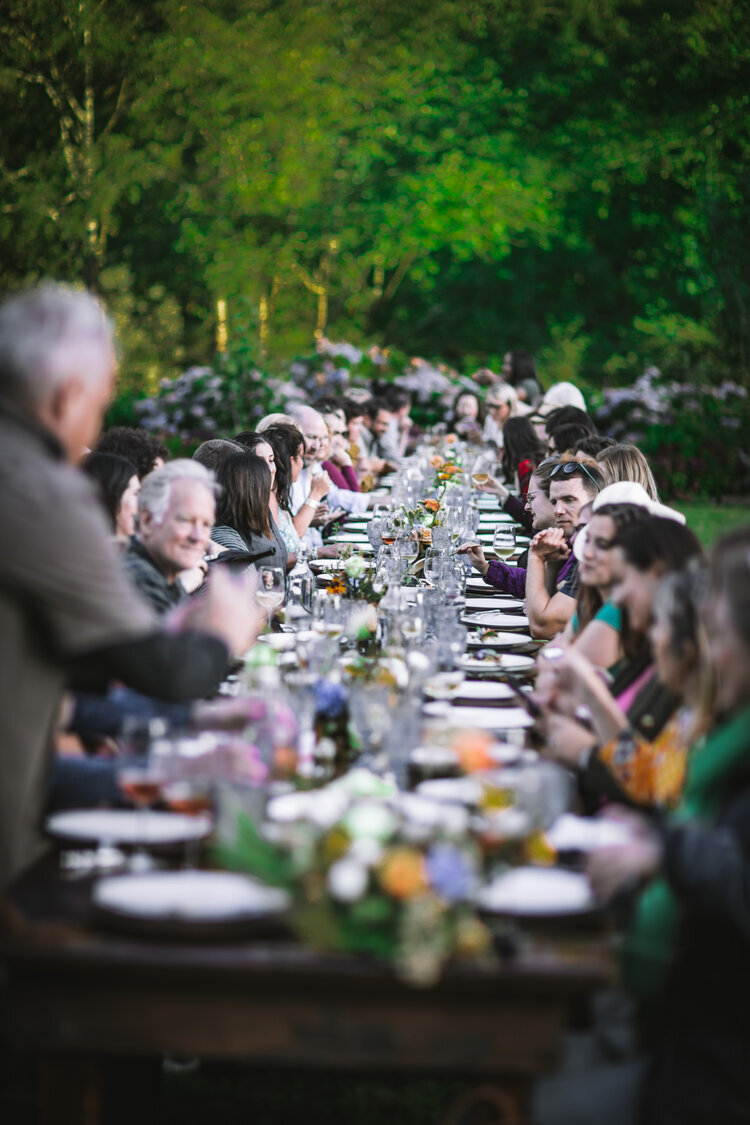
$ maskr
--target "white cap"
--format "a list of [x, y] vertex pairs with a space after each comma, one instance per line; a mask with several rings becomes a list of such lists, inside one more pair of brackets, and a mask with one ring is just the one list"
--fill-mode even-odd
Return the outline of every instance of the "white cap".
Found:
[[[685, 515], [676, 510], [651, 499], [643, 486], [637, 482], [627, 481], [619, 481], [605, 487], [597, 495], [592, 504], [592, 514], [604, 506], [610, 504], [629, 504], [644, 508], [651, 516], [673, 520], [684, 525], [686, 521]], [[584, 527], [576, 536], [573, 545], [573, 553], [579, 562], [583, 560], [583, 554], [586, 542], [588, 527]]]
[[554, 409], [565, 406], [571, 406], [586, 411], [586, 404], [582, 393], [572, 382], [560, 382], [552, 385], [545, 393], [540, 411], [545, 414], [549, 413]]

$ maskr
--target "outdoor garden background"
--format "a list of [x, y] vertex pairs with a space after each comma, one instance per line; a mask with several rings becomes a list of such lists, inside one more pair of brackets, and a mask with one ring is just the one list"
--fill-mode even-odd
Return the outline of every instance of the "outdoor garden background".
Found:
[[750, 483], [750, 10], [735, 0], [246, 0], [4, 0], [0, 6], [0, 287], [7, 292], [46, 276], [84, 283], [100, 293], [118, 322], [123, 360], [110, 422], [142, 422], [164, 430], [173, 447], [189, 450], [202, 438], [245, 428], [295, 388], [409, 374], [421, 393], [414, 414], [425, 423], [435, 417], [440, 388], [486, 364], [498, 372], [505, 350], [521, 346], [535, 353], [543, 385], [570, 378], [582, 387], [603, 431], [637, 440], [652, 460], [665, 496], [703, 504], [696, 516], [704, 533], [750, 514], [742, 505]]

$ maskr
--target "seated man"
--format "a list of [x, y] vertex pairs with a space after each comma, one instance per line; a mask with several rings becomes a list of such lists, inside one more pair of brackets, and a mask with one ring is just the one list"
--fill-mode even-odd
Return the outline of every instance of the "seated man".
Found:
[[187, 592], [179, 580], [180, 573], [203, 565], [215, 519], [215, 480], [212, 472], [196, 461], [181, 459], [169, 463], [154, 471], [144, 479], [139, 496], [139, 529], [123, 556], [123, 563], [131, 581], [160, 617], [184, 600]]
[[386, 400], [373, 398], [364, 406], [364, 425], [361, 430], [359, 443], [362, 456], [367, 460], [369, 471], [377, 477], [397, 469], [401, 459], [388, 444], [387, 439], [392, 420], [392, 412]]
[[[531, 634], [538, 639], [549, 639], [562, 631], [573, 613], [578, 586], [578, 565], [571, 549], [581, 510], [593, 500], [605, 483], [600, 467], [593, 461], [564, 460], [552, 464], [548, 477], [549, 499], [554, 514], [554, 525], [538, 532], [530, 545], [527, 570], [494, 563], [492, 573], [481, 549], [476, 543], [459, 548], [485, 576], [488, 582], [518, 597], [525, 596]], [[540, 466], [532, 476], [529, 491], [536, 496]]]
[[[524, 599], [526, 582], [526, 569], [522, 564], [510, 565], [498, 559], [488, 560], [480, 544], [472, 543], [459, 548], [459, 553], [467, 554], [475, 569], [484, 577], [487, 584], [520, 599]], [[549, 459], [536, 468], [530, 479], [525, 508], [532, 518], [532, 531], [539, 532], [555, 525], [554, 509], [549, 499], [549, 485], [550, 473], [557, 463], [557, 459]]]
[[575, 609], [578, 586], [578, 564], [572, 550], [572, 545], [582, 509], [590, 504], [605, 484], [604, 476], [595, 461], [563, 460], [551, 472], [549, 485], [550, 501], [554, 507], [555, 526], [537, 534], [530, 545], [525, 591], [527, 612], [532, 636], [538, 639], [549, 639], [564, 629]]
[[[308, 498], [313, 477], [325, 474], [322, 464], [328, 452], [329, 435], [325, 420], [319, 412], [308, 406], [293, 404], [289, 408], [304, 437], [303, 469], [292, 488], [292, 515], [296, 514]], [[329, 521], [328, 513], [340, 510], [346, 513], [358, 514], [366, 510], [371, 501], [367, 495], [338, 487], [330, 481], [324, 510], [319, 510], [313, 521], [313, 530]], [[312, 537], [315, 546], [319, 546], [322, 541], [319, 535]]]
[[111, 326], [98, 303], [89, 294], [49, 284], [7, 300], [0, 310], [0, 522], [5, 537], [0, 558], [0, 798], [0, 899], [9, 881], [37, 858], [43, 849], [40, 826], [47, 793], [53, 733], [65, 684], [102, 691], [114, 680], [171, 702], [195, 699], [214, 690], [224, 673], [231, 653], [246, 652], [257, 630], [258, 614], [244, 590], [227, 575], [215, 574], [207, 598], [184, 621], [184, 632], [165, 633], [125, 577], [91, 484], [74, 466], [95, 442], [114, 384], [115, 360]]

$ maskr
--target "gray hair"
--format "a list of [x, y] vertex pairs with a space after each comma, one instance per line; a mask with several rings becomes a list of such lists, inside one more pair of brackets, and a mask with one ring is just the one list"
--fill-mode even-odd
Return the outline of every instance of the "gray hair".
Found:
[[46, 283], [10, 298], [0, 307], [0, 392], [28, 406], [35, 406], [72, 375], [83, 376], [92, 382], [105, 378], [111, 369], [114, 346], [113, 326], [97, 299], [86, 291], [53, 282]]
[[204, 487], [216, 498], [218, 488], [213, 472], [198, 462], [187, 459], [176, 459], [153, 471], [143, 479], [138, 500], [139, 511], [147, 509], [155, 523], [162, 523], [169, 505], [171, 490], [174, 483], [180, 480], [189, 480]]
[[289, 424], [296, 424], [290, 413], [277, 413], [267, 414], [257, 423], [255, 433], [262, 433], [270, 427], [280, 423]]

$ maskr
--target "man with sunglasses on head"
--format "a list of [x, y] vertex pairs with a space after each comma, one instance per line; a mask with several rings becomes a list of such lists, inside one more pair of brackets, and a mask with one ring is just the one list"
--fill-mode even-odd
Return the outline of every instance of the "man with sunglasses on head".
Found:
[[565, 627], [575, 608], [578, 585], [578, 564], [572, 550], [572, 542], [579, 524], [582, 509], [591, 503], [606, 482], [597, 462], [564, 457], [551, 471], [549, 478], [549, 498], [554, 512], [555, 526], [538, 533], [531, 542], [526, 575], [526, 607], [532, 636], [538, 639], [548, 639], [555, 636]]

